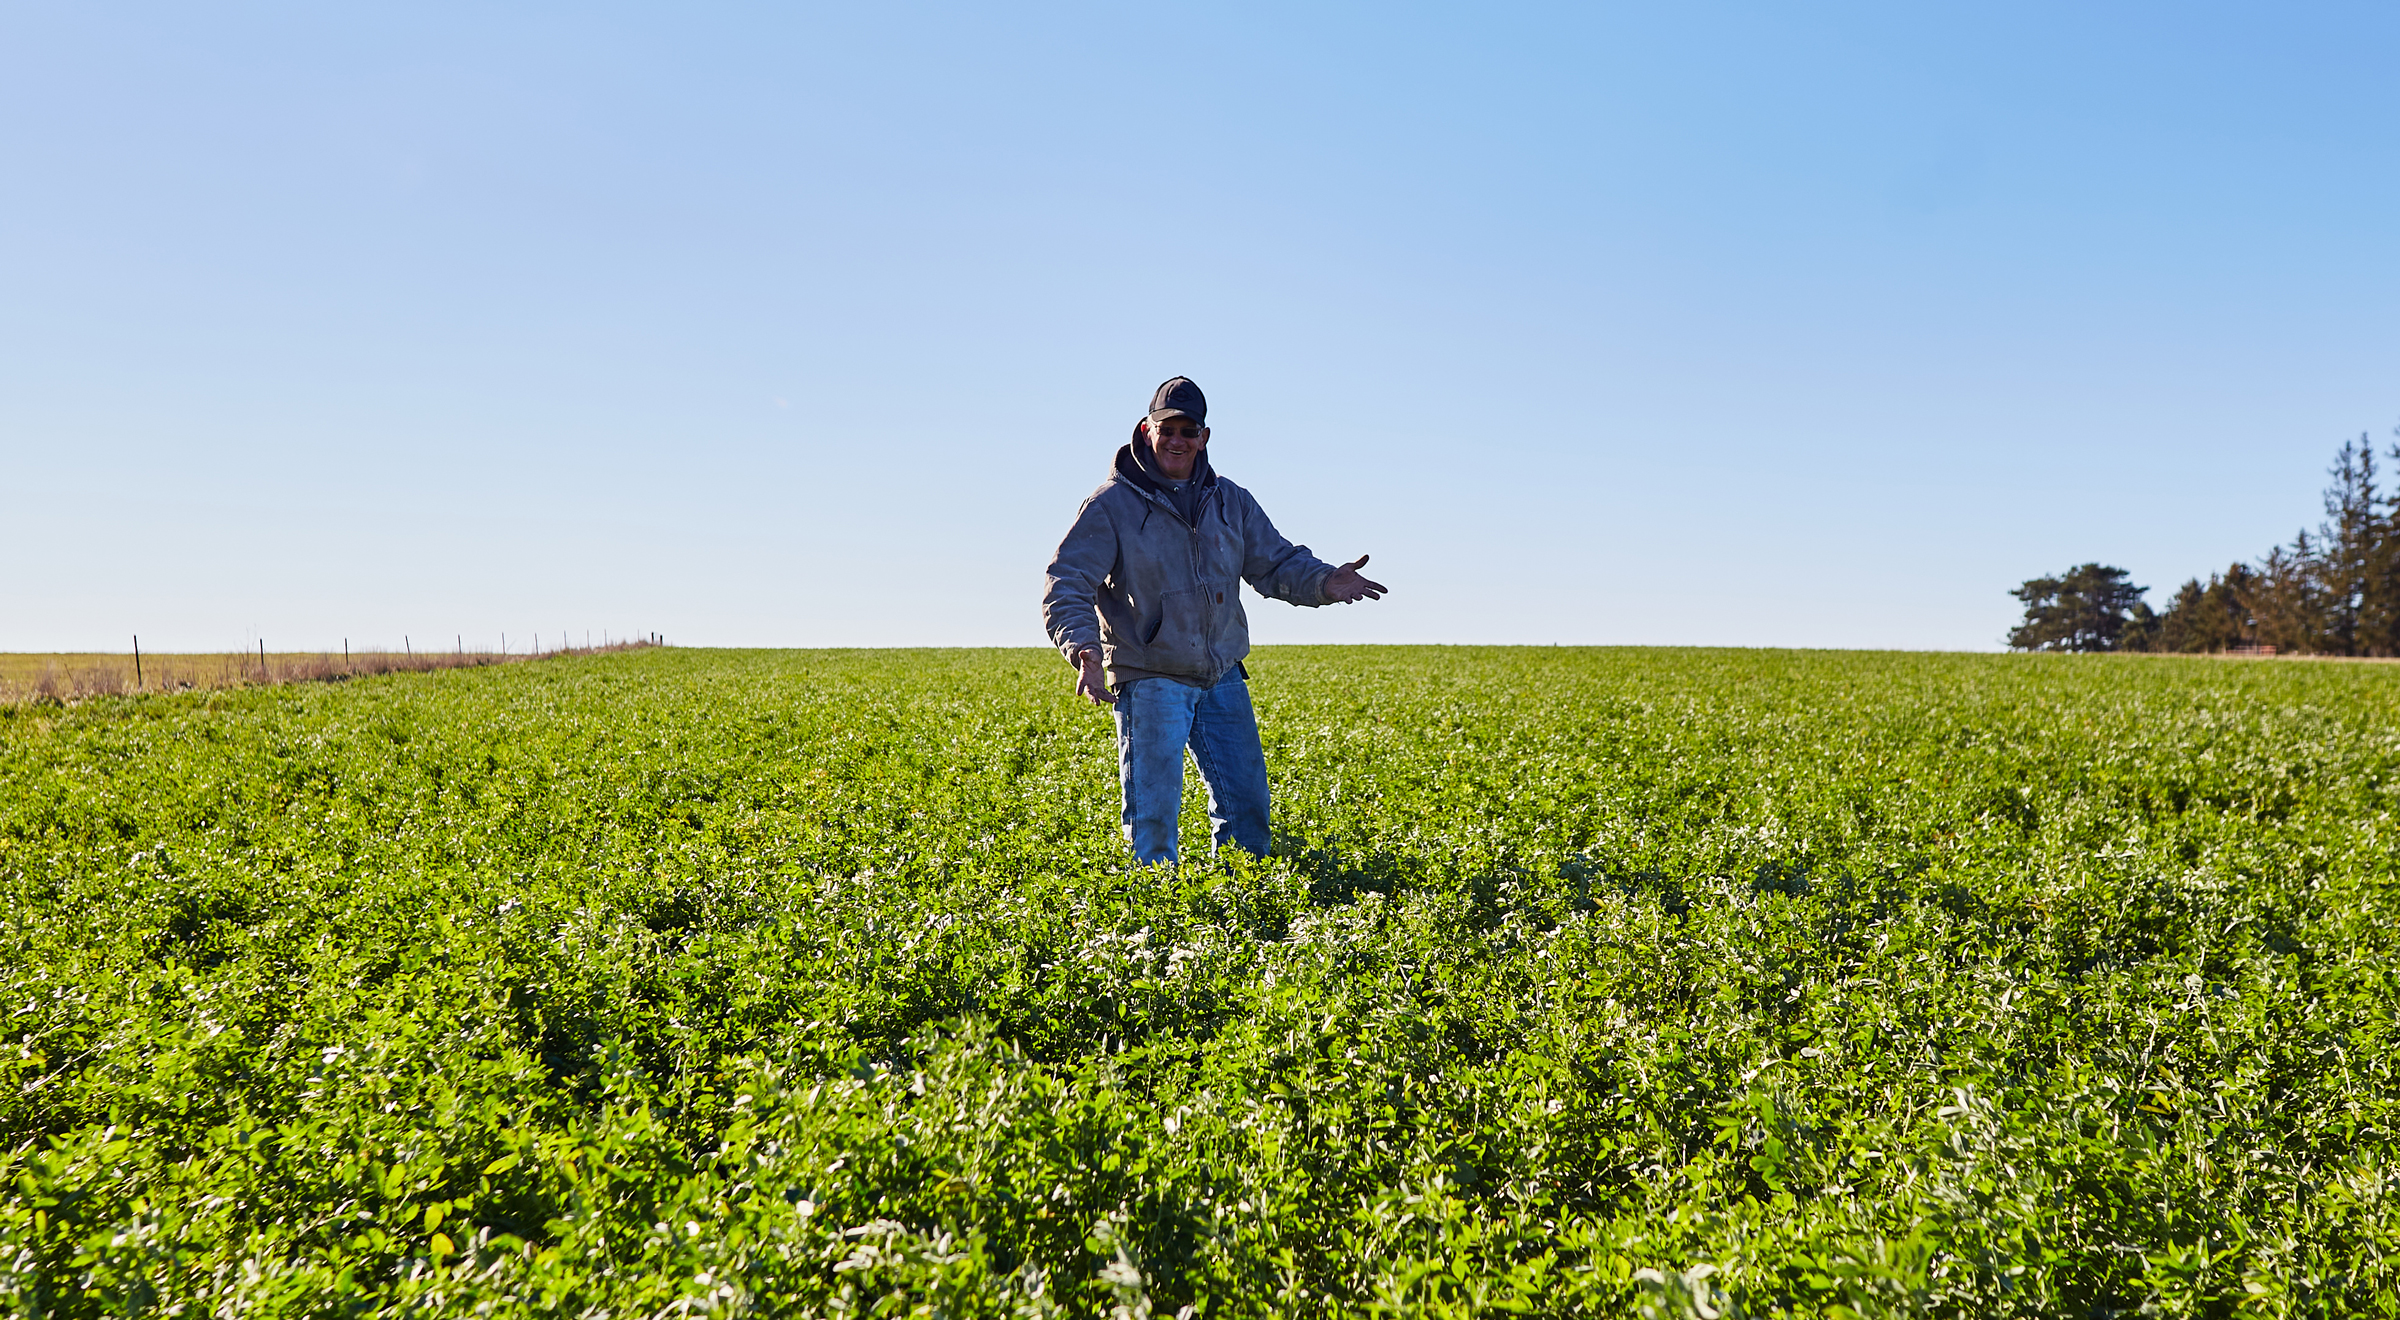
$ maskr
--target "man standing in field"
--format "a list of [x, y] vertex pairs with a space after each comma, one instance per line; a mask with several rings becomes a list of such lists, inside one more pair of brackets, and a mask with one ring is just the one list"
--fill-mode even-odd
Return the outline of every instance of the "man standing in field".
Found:
[[1242, 661], [1249, 651], [1248, 625], [1238, 592], [1244, 580], [1264, 595], [1307, 607], [1379, 598], [1387, 589], [1359, 574], [1367, 555], [1337, 569], [1283, 538], [1248, 491], [1216, 475], [1207, 457], [1206, 399], [1194, 381], [1179, 376], [1160, 385], [1129, 443], [1117, 450], [1111, 476], [1084, 502], [1048, 569], [1042, 616], [1048, 636], [1077, 671], [1076, 693], [1114, 711], [1119, 752], [1125, 834], [1140, 864], [1177, 861], [1184, 753], [1188, 746], [1206, 786], [1215, 844], [1265, 856], [1269, 848], [1269, 785]]

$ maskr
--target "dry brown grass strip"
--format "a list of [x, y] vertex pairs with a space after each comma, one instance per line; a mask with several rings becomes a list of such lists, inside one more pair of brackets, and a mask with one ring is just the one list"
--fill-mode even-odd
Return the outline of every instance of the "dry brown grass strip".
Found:
[[540, 652], [534, 655], [485, 653], [361, 651], [346, 655], [322, 652], [189, 654], [144, 652], [140, 658], [138, 686], [134, 658], [129, 654], [83, 653], [0, 653], [0, 705], [66, 705], [101, 697], [264, 686], [312, 682], [339, 682], [358, 677], [514, 664], [652, 648], [659, 643], [644, 640]]

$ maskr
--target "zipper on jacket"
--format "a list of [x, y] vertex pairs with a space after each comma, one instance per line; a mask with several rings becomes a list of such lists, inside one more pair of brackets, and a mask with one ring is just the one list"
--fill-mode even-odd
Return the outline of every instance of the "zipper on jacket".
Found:
[[[1196, 522], [1206, 520], [1201, 515], [1190, 528], [1191, 540], [1190, 562], [1192, 567], [1193, 591], [1202, 604], [1206, 604], [1206, 582], [1198, 571], [1203, 553], [1202, 536]], [[1214, 671], [1216, 619], [1213, 611], [1204, 610], [1202, 615], [1210, 621], [1203, 638], [1205, 664]]]
[[[1145, 530], [1152, 510], [1163, 509], [1180, 522], [1184, 521], [1193, 543], [1188, 556], [1193, 591], [1206, 604], [1212, 599], [1198, 570], [1201, 557], [1201, 534], [1199, 524], [1205, 521], [1205, 506], [1213, 497], [1221, 521], [1230, 529], [1230, 520], [1221, 490], [1213, 483], [1201, 492], [1194, 519], [1186, 523], [1180, 513], [1160, 495], [1137, 485], [1133, 488], [1145, 499], [1145, 515], [1139, 530]], [[1213, 610], [1206, 612], [1211, 624], [1203, 639], [1204, 658], [1211, 669], [1215, 669], [1217, 616]]]

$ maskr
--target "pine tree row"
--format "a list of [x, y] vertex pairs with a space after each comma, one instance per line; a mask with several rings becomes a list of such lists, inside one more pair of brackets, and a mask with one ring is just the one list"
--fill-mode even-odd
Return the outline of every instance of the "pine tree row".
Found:
[[[2313, 534], [2306, 529], [2253, 564], [2237, 562], [2203, 582], [2195, 577], [2179, 587], [2164, 609], [2154, 612], [2124, 569], [2089, 562], [2058, 576], [2030, 579], [2011, 593], [2026, 605], [2024, 620], [2007, 637], [2013, 649], [2060, 651], [2236, 652], [2259, 651], [2340, 656], [2400, 657], [2400, 492], [2386, 493], [2379, 484], [2379, 460], [2367, 436], [2362, 435], [2338, 451], [2324, 499], [2326, 519]], [[2393, 444], [2383, 459], [2400, 464], [2400, 443]]]

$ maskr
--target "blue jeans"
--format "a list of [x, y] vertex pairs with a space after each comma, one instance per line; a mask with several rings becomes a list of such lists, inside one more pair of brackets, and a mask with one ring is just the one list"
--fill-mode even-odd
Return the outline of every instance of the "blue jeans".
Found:
[[1137, 679], [1118, 691], [1114, 711], [1120, 760], [1124, 830], [1138, 863], [1175, 862], [1179, 857], [1178, 822], [1182, 797], [1184, 752], [1188, 745], [1207, 790], [1215, 846], [1231, 845], [1262, 857], [1269, 851], [1269, 788], [1259, 735], [1245, 676], [1238, 666], [1205, 689], [1163, 678]]

